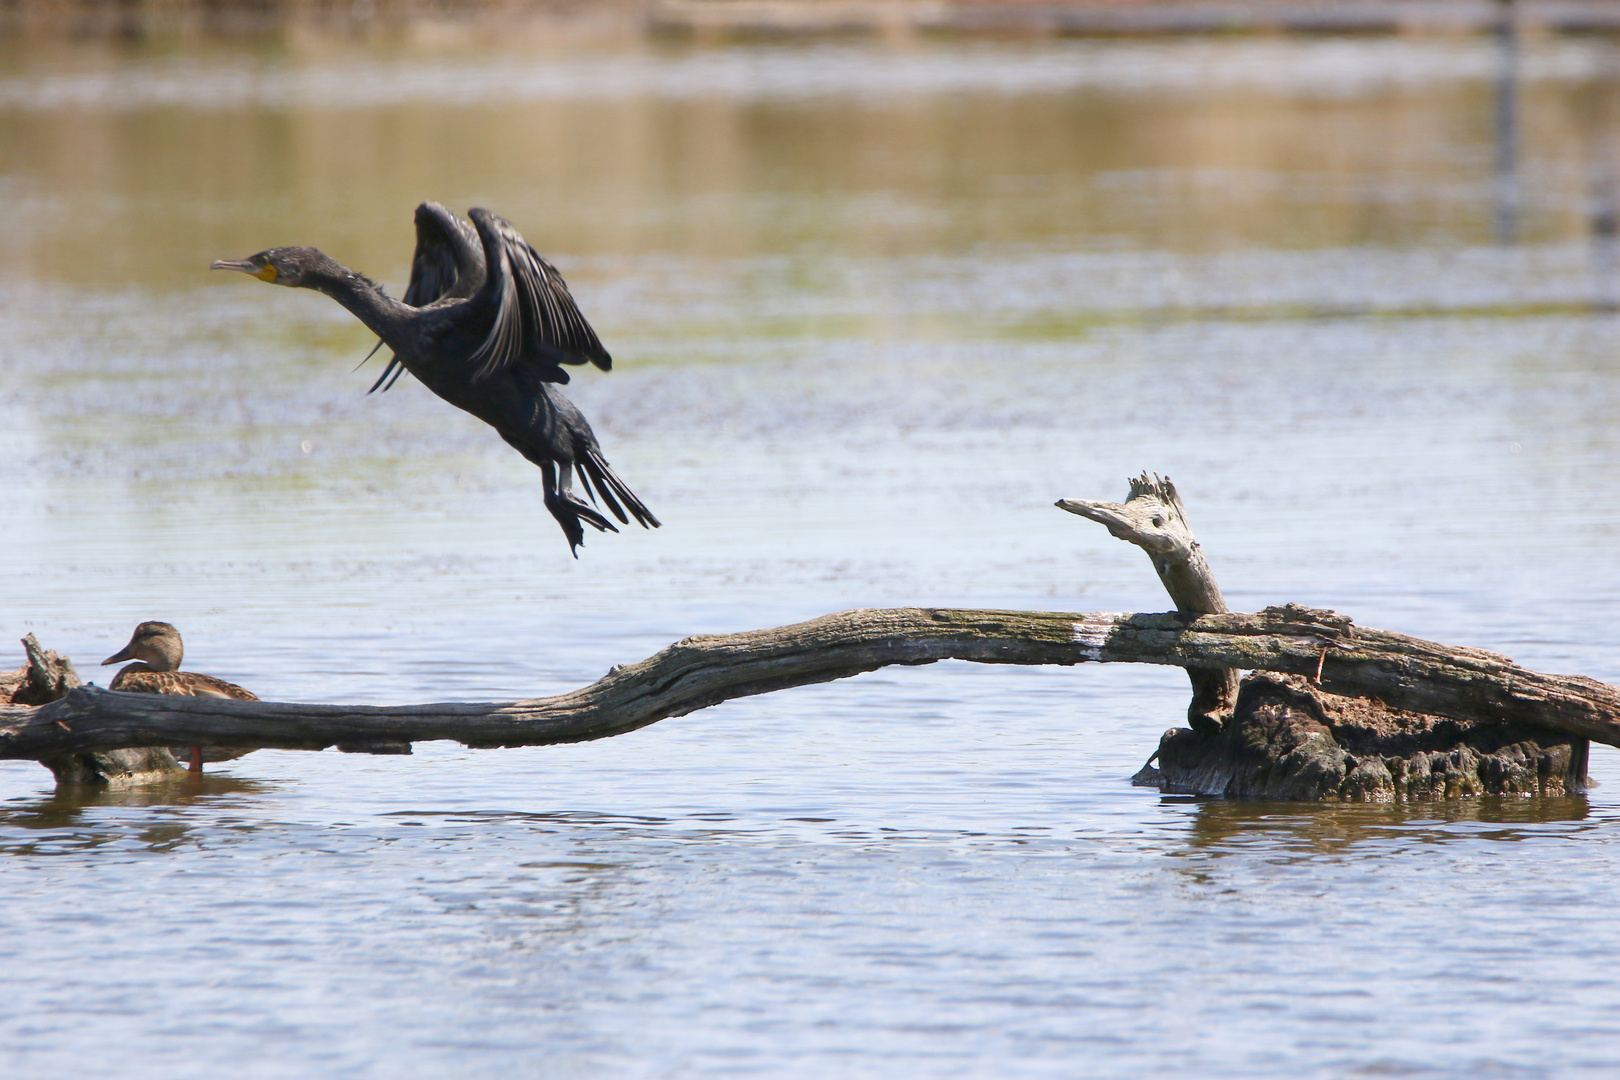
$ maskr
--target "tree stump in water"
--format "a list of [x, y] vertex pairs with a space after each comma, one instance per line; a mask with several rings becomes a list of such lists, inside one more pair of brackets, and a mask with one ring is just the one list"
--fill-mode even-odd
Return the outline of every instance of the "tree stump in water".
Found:
[[[1187, 729], [1171, 729], [1132, 783], [1174, 793], [1305, 801], [1339, 800], [1371, 802], [1444, 799], [1486, 794], [1564, 796], [1587, 788], [1588, 739], [1488, 716], [1458, 719], [1393, 708], [1374, 698], [1330, 694], [1306, 677], [1255, 672], [1239, 682], [1237, 672], [1189, 667], [1194, 689]], [[1064, 499], [1057, 506], [1105, 525], [1113, 535], [1144, 548], [1179, 611], [1204, 614], [1228, 610], [1189, 524], [1179, 496], [1169, 479], [1145, 474], [1131, 482], [1126, 504]], [[1323, 643], [1324, 664], [1331, 645]]]
[[1172, 793], [1310, 801], [1401, 802], [1485, 795], [1563, 796], [1578, 793], [1586, 787], [1587, 739], [1503, 721], [1462, 721], [1391, 708], [1372, 699], [1326, 694], [1303, 677], [1253, 673], [1243, 681], [1234, 713], [1216, 735], [1204, 735], [1185, 728], [1165, 732], [1157, 753], [1158, 767], [1146, 766], [1132, 782]]

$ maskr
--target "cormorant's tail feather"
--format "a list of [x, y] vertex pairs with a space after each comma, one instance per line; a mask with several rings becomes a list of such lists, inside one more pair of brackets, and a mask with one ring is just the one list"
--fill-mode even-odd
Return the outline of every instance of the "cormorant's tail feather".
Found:
[[380, 339], [362, 360], [353, 370], [357, 370], [370, 360], [372, 356], [383, 347], [384, 342]]
[[589, 471], [582, 465], [576, 470], [581, 486], [592, 500], [604, 503], [621, 523], [628, 524], [628, 518], [608, 486], [600, 480], [600, 473], [594, 491]]
[[[386, 392], [396, 383], [406, 370], [396, 354], [391, 356], [388, 363], [383, 372], [368, 391], [368, 395], [375, 392], [380, 388]], [[362, 365], [367, 361], [384, 345], [380, 339], [377, 344], [362, 362]], [[390, 375], [394, 376], [391, 381]]]
[[661, 523], [616, 474], [597, 449], [591, 448], [578, 455], [576, 462], [578, 474], [588, 493], [594, 485], [595, 493], [621, 523], [629, 524], [631, 517], [644, 528], [658, 528]]

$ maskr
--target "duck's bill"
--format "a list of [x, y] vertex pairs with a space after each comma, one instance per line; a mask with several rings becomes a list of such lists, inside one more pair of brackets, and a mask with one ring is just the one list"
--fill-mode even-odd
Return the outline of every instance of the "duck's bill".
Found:
[[251, 274], [257, 274], [260, 268], [254, 265], [251, 260], [245, 259], [241, 260], [216, 260], [211, 263], [210, 270], [234, 270]]
[[105, 666], [124, 661], [134, 659], [133, 648], [133, 641], [118, 652], [101, 662], [101, 666]]

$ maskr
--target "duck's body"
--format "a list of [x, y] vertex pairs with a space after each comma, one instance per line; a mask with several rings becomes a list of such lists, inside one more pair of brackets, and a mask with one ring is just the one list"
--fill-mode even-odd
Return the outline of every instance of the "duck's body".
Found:
[[160, 670], [143, 663], [134, 663], [120, 669], [109, 685], [109, 689], [126, 692], [237, 699], [242, 700], [258, 700], [257, 696], [244, 688], [206, 674], [174, 670]]
[[[258, 700], [256, 695], [242, 687], [206, 674], [178, 670], [183, 657], [183, 644], [177, 630], [166, 622], [149, 621], [139, 624], [125, 648], [102, 662], [103, 666], [133, 659], [137, 661], [119, 670], [109, 684], [109, 689], [123, 692], [250, 700]], [[191, 772], [200, 774], [202, 763], [233, 760], [252, 752], [257, 748], [211, 747], [170, 748], [177, 758], [189, 757]]]
[[470, 227], [436, 204], [424, 204], [417, 211], [418, 245], [408, 303], [387, 296], [376, 283], [312, 248], [275, 248], [243, 260], [214, 262], [214, 268], [239, 270], [273, 283], [315, 289], [335, 299], [371, 329], [395, 356], [373, 389], [383, 384], [394, 364], [400, 364], [436, 395], [494, 427], [504, 440], [542, 471], [546, 506], [559, 523], [576, 555], [585, 523], [601, 531], [618, 531], [609, 519], [571, 492], [575, 468], [588, 496], [599, 498], [621, 523], [658, 527], [658, 520], [610, 468], [586, 419], [556, 386], [569, 380], [562, 365], [590, 363], [608, 371], [612, 360], [576, 307], [561, 276], [504, 219], [475, 207]]

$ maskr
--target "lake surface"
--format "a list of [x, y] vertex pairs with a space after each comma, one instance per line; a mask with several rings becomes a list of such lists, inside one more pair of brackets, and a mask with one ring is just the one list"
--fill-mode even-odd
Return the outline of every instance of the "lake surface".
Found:
[[[1614, 222], [1620, 173], [1620, 46], [1594, 39], [1532, 39], [1517, 55], [1515, 152], [1498, 140], [1502, 54], [1490, 39], [1269, 39], [711, 47], [424, 39], [0, 47], [0, 453], [1, 643], [32, 631], [94, 678], [141, 618], [169, 619], [186, 635], [187, 663], [276, 699], [362, 703], [514, 699], [568, 690], [690, 633], [747, 630], [868, 604], [1161, 611], [1167, 602], [1141, 553], [1050, 504], [1062, 496], [1118, 499], [1142, 469], [1172, 475], [1234, 609], [1291, 601], [1339, 609], [1363, 624], [1506, 652], [1531, 667], [1620, 682], [1620, 318]], [[60, 799], [37, 764], [0, 762], [0, 1072], [15, 1077], [1360, 1076], [1611, 1077], [1620, 1062], [1620, 754], [1594, 748], [1595, 791], [1580, 799], [1337, 808], [1165, 798], [1126, 782], [1186, 706], [1185, 676], [1155, 668], [1006, 669], [942, 663], [743, 700], [597, 744], [496, 752], [427, 743], [411, 759], [262, 751], [170, 792]], [[419, 200], [494, 207], [558, 264], [616, 361], [570, 385], [619, 472], [666, 525], [590, 539], [576, 562], [541, 504], [539, 476], [485, 428], [407, 381], [368, 398], [367, 333], [325, 297], [206, 271], [209, 260], [302, 242], [402, 290]]]

